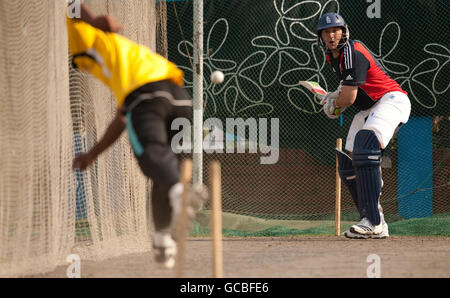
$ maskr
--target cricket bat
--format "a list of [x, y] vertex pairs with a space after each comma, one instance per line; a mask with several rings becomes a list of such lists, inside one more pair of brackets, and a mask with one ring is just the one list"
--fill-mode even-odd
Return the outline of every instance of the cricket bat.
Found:
[[[299, 81], [299, 84], [307, 89], [321, 100], [324, 98], [327, 93], [327, 91], [320, 86], [317, 82], [311, 81]], [[341, 113], [340, 109], [335, 109], [334, 113], [335, 115], [339, 115]]]
[[350, 160], [352, 160], [352, 158], [340, 148], [336, 147], [335, 150], [341, 154], [345, 156]]
[[322, 100], [323, 98], [327, 93], [327, 91], [320, 86], [317, 82], [311, 81], [299, 81], [300, 85], [304, 87], [320, 99]]

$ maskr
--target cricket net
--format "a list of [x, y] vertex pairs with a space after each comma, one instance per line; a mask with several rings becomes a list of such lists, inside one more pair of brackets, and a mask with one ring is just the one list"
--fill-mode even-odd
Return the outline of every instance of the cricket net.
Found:
[[2, 169], [0, 176], [0, 276], [12, 276], [36, 270], [47, 270], [53, 267], [68, 253], [74, 242], [75, 177], [70, 168], [73, 151], [71, 138], [72, 130], [69, 96], [68, 62], [63, 13], [65, 9], [64, 1], [0, 1], [0, 38], [2, 42], [0, 49], [0, 99], [2, 107], [0, 111], [0, 162]]
[[[115, 102], [109, 90], [89, 76], [69, 68], [69, 62], [66, 26], [67, 0], [6, 0], [0, 2], [0, 94], [0, 162], [2, 169], [0, 176], [0, 276], [12, 277], [39, 274], [53, 269], [59, 265], [70, 265], [66, 259], [71, 253], [79, 254], [82, 259], [101, 259], [126, 253], [147, 251], [151, 249], [149, 237], [152, 229], [147, 216], [150, 182], [142, 175], [129, 146], [126, 134], [86, 172], [72, 171], [72, 161], [75, 155], [92, 147], [93, 142], [99, 139], [106, 129], [116, 110]], [[123, 34], [133, 40], [151, 48], [155, 48], [155, 0], [91, 0], [85, 1], [96, 14], [114, 14], [125, 26]]]
[[[400, 2], [384, 1], [381, 8], [366, 1], [319, 1], [275, 0], [248, 1], [204, 0], [204, 120], [214, 117], [220, 119], [224, 130], [228, 118], [259, 119], [279, 119], [279, 158], [275, 164], [261, 164], [262, 149], [259, 139], [252, 139], [248, 127], [242, 126], [222, 134], [225, 142], [236, 142], [241, 133], [248, 145], [256, 142], [258, 153], [233, 153], [204, 154], [204, 180], [208, 179], [207, 167], [211, 160], [220, 160], [222, 164], [224, 228], [231, 235], [324, 234], [334, 234], [335, 184], [335, 153], [336, 139], [342, 138], [344, 142], [356, 109], [351, 106], [339, 120], [330, 120], [324, 114], [318, 100], [297, 83], [301, 80], [315, 80], [327, 90], [334, 91], [339, 83], [327, 64], [322, 49], [318, 47], [315, 30], [319, 17], [326, 12], [340, 12], [349, 26], [351, 39], [362, 41], [390, 74], [409, 94], [412, 105], [411, 119], [399, 131], [385, 150], [382, 165], [384, 185], [381, 203], [392, 234], [439, 235], [450, 235], [450, 116], [448, 62], [450, 58], [448, 46], [443, 41], [448, 39], [448, 30], [434, 30], [447, 26], [440, 16], [441, 10], [448, 10], [448, 4], [445, 0], [422, 3], [418, 1], [408, 2], [408, 14], [398, 13], [405, 10]], [[167, 21], [168, 57], [186, 72], [186, 88], [192, 93], [193, 70], [191, 65], [193, 49], [192, 31], [193, 1], [167, 1]], [[342, 231], [360, 219], [346, 187], [342, 185]], [[217, 86], [211, 83], [210, 75], [215, 69], [225, 73], [225, 82]], [[207, 205], [196, 233], [207, 233], [209, 209]], [[420, 31], [411, 30], [413, 20], [425, 18]], [[270, 144], [270, 125], [267, 130], [259, 126], [259, 133], [267, 133]], [[381, 9], [381, 17], [374, 17], [377, 9]]]

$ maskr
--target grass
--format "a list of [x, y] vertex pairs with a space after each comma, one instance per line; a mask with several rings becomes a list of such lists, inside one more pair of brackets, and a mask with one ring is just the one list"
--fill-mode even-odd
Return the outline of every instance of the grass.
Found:
[[[223, 223], [223, 236], [228, 237], [247, 237], [270, 236], [274, 237], [279, 236], [310, 235], [334, 235], [334, 221], [326, 220], [311, 221], [291, 220], [266, 220], [259, 218], [252, 217], [227, 213], [223, 213], [222, 219]], [[389, 227], [390, 235], [403, 236], [450, 236], [450, 213], [446, 213], [424, 218], [416, 218], [399, 220], [392, 222], [388, 221]], [[208, 236], [210, 233], [209, 211], [201, 211], [191, 233], [192, 236]], [[341, 221], [341, 231], [343, 231], [356, 222], [353, 221]]]
[[[223, 227], [222, 232], [224, 237], [274, 237], [304, 235], [334, 235], [334, 220], [287, 220], [265, 219], [249, 216], [233, 214], [223, 212], [222, 217]], [[401, 236], [450, 236], [450, 213], [443, 213], [424, 218], [401, 219], [398, 216], [392, 217], [392, 221], [387, 218], [390, 235]], [[198, 214], [197, 219], [191, 232], [191, 236], [210, 236], [210, 210], [205, 210]], [[82, 239], [89, 238], [91, 233], [87, 220], [77, 221], [76, 228], [76, 236]], [[341, 223], [341, 231], [343, 231], [356, 222], [350, 215], [348, 218], [342, 218]]]

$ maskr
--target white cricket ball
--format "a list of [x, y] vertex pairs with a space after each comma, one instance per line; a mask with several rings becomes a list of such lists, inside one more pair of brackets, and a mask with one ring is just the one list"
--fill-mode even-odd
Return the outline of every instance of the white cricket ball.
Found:
[[224, 76], [223, 72], [219, 71], [215, 71], [211, 73], [211, 81], [215, 84], [219, 84], [223, 82], [224, 80]]

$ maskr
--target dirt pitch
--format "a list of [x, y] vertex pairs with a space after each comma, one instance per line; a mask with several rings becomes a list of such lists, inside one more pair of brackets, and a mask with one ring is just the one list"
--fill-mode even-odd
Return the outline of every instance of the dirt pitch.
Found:
[[[224, 278], [307, 278], [336, 277], [362, 278], [367, 277], [367, 269], [372, 263], [367, 261], [367, 257], [372, 254], [380, 256], [380, 269], [381, 277], [398, 278], [424, 278], [450, 277], [450, 237], [392, 237], [380, 240], [371, 239], [367, 240], [354, 240], [333, 236], [296, 236], [290, 237], [225, 238], [223, 242], [224, 266]], [[132, 254], [97, 262], [81, 260], [81, 278], [167, 278], [174, 277], [174, 271], [170, 270], [159, 269], [152, 258], [152, 254], [150, 252], [143, 254]], [[196, 238], [189, 238], [186, 244], [186, 253], [184, 277], [189, 278], [207, 278], [212, 277], [212, 243], [210, 238]], [[38, 277], [65, 278], [67, 266], [60, 266], [53, 272]]]

